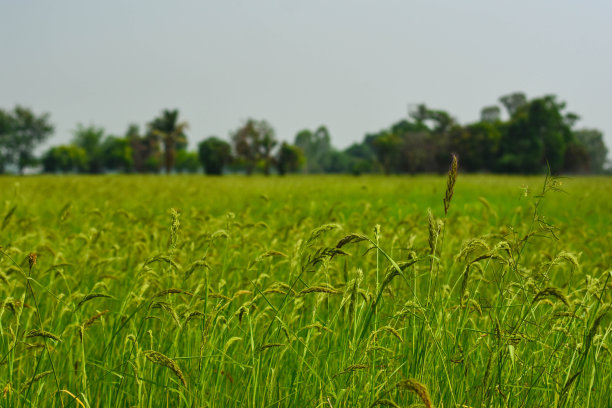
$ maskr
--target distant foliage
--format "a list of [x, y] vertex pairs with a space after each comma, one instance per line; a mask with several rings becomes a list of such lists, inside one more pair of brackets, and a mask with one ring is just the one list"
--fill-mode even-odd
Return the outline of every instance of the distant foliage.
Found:
[[279, 174], [282, 175], [289, 173], [293, 173], [298, 171], [305, 161], [304, 156], [302, 151], [299, 147], [283, 142], [279, 150], [277, 161], [277, 166]]
[[44, 171], [50, 173], [63, 173], [82, 172], [86, 170], [87, 166], [87, 154], [85, 150], [75, 145], [63, 145], [50, 148], [42, 157], [42, 163]]
[[188, 152], [187, 122], [179, 120], [179, 111], [165, 109], [147, 125], [142, 134], [137, 124], [131, 124], [123, 137], [108, 135], [102, 127], [77, 125], [72, 144], [85, 152], [85, 165], [75, 150], [53, 148], [42, 155], [46, 162], [38, 161], [33, 152], [53, 131], [47, 114], [37, 117], [29, 110], [18, 106], [11, 112], [0, 110], [0, 172], [16, 170], [22, 173], [26, 167], [41, 163], [46, 172], [85, 172], [89, 173], [118, 172], [158, 173], [163, 169], [167, 172], [197, 172], [201, 164], [207, 174], [221, 174], [225, 171], [250, 174], [258, 172], [268, 175], [275, 171], [281, 174], [300, 172], [309, 174], [338, 173], [359, 175], [364, 173], [409, 174], [446, 172], [448, 155], [457, 154], [465, 172], [536, 174], [550, 170], [553, 174], [566, 173], [587, 174], [611, 171], [607, 158], [608, 151], [602, 132], [596, 129], [575, 129], [579, 116], [566, 110], [566, 104], [553, 94], [530, 99], [520, 91], [499, 97], [499, 104], [482, 107], [478, 121], [461, 125], [446, 111], [419, 104], [404, 118], [377, 132], [366, 134], [361, 142], [356, 142], [344, 149], [334, 148], [329, 128], [321, 124], [314, 130], [304, 129], [296, 133], [292, 144], [280, 141], [273, 126], [265, 120], [248, 119], [238, 128], [230, 133], [229, 142], [213, 137], [199, 143], [197, 152]]
[[273, 163], [273, 150], [278, 143], [273, 127], [265, 120], [258, 121], [253, 119], [248, 119], [245, 124], [232, 133], [231, 137], [233, 144], [235, 158], [244, 168], [247, 175], [251, 175], [254, 171], [261, 161], [263, 170], [266, 175], [270, 175], [270, 170]]
[[545, 172], [547, 168], [553, 173], [569, 172], [582, 173], [596, 173], [604, 171], [607, 150], [601, 132], [594, 130], [573, 130], [579, 116], [565, 110], [565, 103], [558, 101], [554, 94], [530, 100], [523, 93], [517, 92], [502, 97], [500, 101], [509, 117], [505, 122], [501, 117], [501, 109], [494, 105], [482, 108], [480, 121], [463, 126], [456, 123], [450, 115], [443, 111], [430, 109], [425, 105], [420, 105], [409, 114], [411, 120], [402, 120], [378, 133], [367, 135], [361, 144], [355, 144], [350, 148], [353, 152], [358, 147], [370, 147], [375, 155], [377, 164], [384, 173], [441, 173], [445, 170], [444, 159], [451, 151], [459, 156], [464, 171], [478, 172], [522, 173], [527, 174]]
[[191, 152], [184, 150], [179, 150], [176, 154], [176, 159], [175, 168], [178, 173], [196, 173], [200, 166], [198, 155], [196, 152]]
[[333, 149], [331, 142], [331, 138], [328, 129], [324, 126], [320, 126], [313, 132], [307, 129], [296, 133], [294, 144], [303, 152], [305, 159], [304, 171], [307, 173], [323, 173], [328, 166], [330, 161], [330, 154]]
[[583, 148], [588, 159], [588, 165], [591, 171], [596, 172], [603, 172], [607, 155], [609, 151], [605, 144], [602, 132], [596, 129], [582, 129], [584, 130], [579, 130], [574, 133], [576, 138], [574, 141], [577, 145]]
[[34, 155], [34, 150], [52, 135], [54, 128], [50, 121], [48, 112], [38, 116], [29, 109], [18, 105], [11, 111], [5, 111], [0, 108], [0, 173], [6, 171], [7, 166], [14, 166], [21, 175], [27, 166], [36, 165], [36, 159]]
[[148, 137], [156, 141], [163, 146], [163, 166], [167, 174], [171, 172], [175, 167], [177, 151], [186, 149], [187, 145], [187, 137], [185, 132], [188, 127], [187, 122], [179, 122], [179, 110], [169, 110], [166, 109], [157, 117], [149, 123]]
[[198, 146], [198, 158], [203, 167], [206, 174], [213, 175], [221, 175], [223, 172], [224, 166], [230, 162], [231, 156], [231, 148], [230, 144], [216, 137], [211, 137], [201, 142]]
[[133, 151], [129, 139], [110, 136], [103, 142], [101, 147], [104, 167], [109, 170], [128, 173], [131, 172], [134, 166]]
[[91, 125], [85, 126], [79, 124], [74, 132], [72, 143], [85, 151], [87, 159], [86, 168], [86, 172], [93, 174], [102, 173], [104, 170], [104, 159], [102, 147], [102, 144], [105, 138], [105, 129]]

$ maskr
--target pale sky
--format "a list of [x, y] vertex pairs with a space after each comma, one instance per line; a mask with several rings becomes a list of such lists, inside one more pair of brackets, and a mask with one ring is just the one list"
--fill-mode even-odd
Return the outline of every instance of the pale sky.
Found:
[[360, 1], [299, 1], [284, 0], [166, 1], [0, 0], [0, 108], [11, 109], [19, 103], [39, 113], [49, 112], [57, 131], [49, 144], [68, 143], [77, 123], [100, 125], [112, 134], [122, 135], [132, 121], [143, 126], [165, 108], [178, 108], [189, 125], [191, 147], [211, 134], [225, 138], [247, 118], [266, 119], [275, 127], [279, 139], [292, 141], [298, 130], [328, 125], [334, 146], [342, 148], [407, 116], [408, 105], [423, 102], [433, 108], [446, 110], [461, 123], [478, 120], [481, 107], [496, 103], [500, 95], [522, 90], [529, 98], [554, 93], [582, 118], [577, 127], [596, 127], [604, 132], [608, 148], [612, 149], [612, 1], [525, 0], [503, 1]]

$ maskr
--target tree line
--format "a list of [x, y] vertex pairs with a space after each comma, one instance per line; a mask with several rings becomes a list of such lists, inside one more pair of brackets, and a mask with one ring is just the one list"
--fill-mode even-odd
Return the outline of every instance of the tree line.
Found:
[[[102, 127], [77, 125], [71, 143], [51, 147], [37, 158], [33, 152], [54, 133], [49, 114], [36, 115], [31, 110], [18, 106], [11, 111], [0, 110], [0, 173], [12, 169], [22, 174], [26, 167], [39, 166], [47, 173], [85, 173], [96, 174], [108, 172], [139, 173], [204, 172], [211, 175], [220, 175], [227, 172], [277, 174], [296, 173], [373, 173], [398, 174], [433, 173], [446, 171], [450, 152], [458, 154], [463, 171], [506, 173], [539, 173], [548, 168], [554, 173], [600, 173], [606, 170], [607, 149], [601, 131], [594, 129], [574, 129], [579, 116], [566, 110], [566, 104], [552, 95], [529, 99], [522, 93], [516, 92], [499, 98], [499, 104], [484, 107], [477, 122], [461, 125], [447, 111], [431, 109], [422, 103], [411, 111], [409, 116], [376, 133], [366, 134], [362, 141], [340, 150], [333, 147], [330, 133], [325, 126], [297, 132], [292, 143], [279, 141], [273, 128], [267, 121], [250, 119], [233, 131], [227, 140], [212, 136], [200, 142], [196, 151], [188, 151], [188, 123], [179, 118], [179, 110], [164, 110], [141, 130], [138, 125], [130, 125], [123, 136], [108, 135]], [[502, 106], [506, 113], [506, 119], [502, 119]]]

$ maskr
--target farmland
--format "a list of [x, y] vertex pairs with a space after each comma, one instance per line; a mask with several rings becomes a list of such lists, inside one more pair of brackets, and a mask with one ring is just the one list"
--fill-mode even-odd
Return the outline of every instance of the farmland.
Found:
[[373, 406], [498, 407], [611, 407], [612, 403], [611, 301], [612, 297], [612, 178], [562, 178], [459, 175], [445, 215], [446, 176], [387, 177], [373, 176], [204, 177], [200, 176], [46, 176], [1, 178], [0, 288], [3, 307], [0, 311], [1, 407], [227, 407], [369, 407]]

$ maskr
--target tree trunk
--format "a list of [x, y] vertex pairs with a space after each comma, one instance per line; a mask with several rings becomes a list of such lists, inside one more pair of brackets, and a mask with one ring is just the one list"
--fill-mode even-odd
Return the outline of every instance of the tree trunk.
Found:
[[164, 162], [166, 173], [166, 174], [170, 174], [171, 171], [174, 165], [175, 153], [175, 144], [170, 141], [167, 141], [164, 146], [164, 154], [165, 158]]

